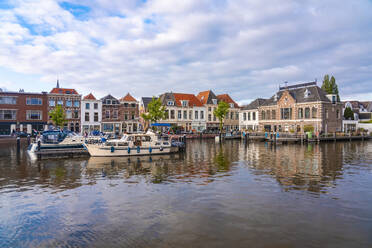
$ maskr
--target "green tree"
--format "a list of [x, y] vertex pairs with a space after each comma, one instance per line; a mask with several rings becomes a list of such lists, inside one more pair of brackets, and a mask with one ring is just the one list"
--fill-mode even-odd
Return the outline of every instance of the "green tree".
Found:
[[148, 112], [146, 113], [142, 113], [141, 116], [145, 121], [145, 129], [147, 129], [149, 125], [149, 123], [155, 123], [162, 119], [165, 119], [167, 116], [167, 114], [165, 106], [163, 106], [161, 100], [154, 97], [153, 97], [149, 104], [148, 105]]
[[305, 125], [304, 128], [304, 132], [314, 132], [314, 126], [310, 125]]
[[49, 114], [51, 117], [51, 119], [56, 127], [60, 127], [62, 129], [64, 124], [66, 123], [66, 116], [64, 111], [62, 107], [63, 106], [57, 105], [54, 109], [49, 112]]
[[328, 74], [324, 76], [324, 78], [323, 83], [321, 88], [328, 94], [333, 94], [337, 95], [337, 101], [340, 101], [339, 93], [337, 83], [336, 85], [336, 81], [333, 75], [330, 80]]
[[351, 108], [350, 107], [346, 107], [344, 111], [344, 118], [347, 120], [354, 120], [354, 114]]
[[220, 133], [222, 133], [223, 125], [224, 120], [229, 110], [229, 104], [223, 101], [220, 101], [218, 104], [217, 108], [214, 111], [214, 115], [218, 118], [219, 122], [220, 129]]

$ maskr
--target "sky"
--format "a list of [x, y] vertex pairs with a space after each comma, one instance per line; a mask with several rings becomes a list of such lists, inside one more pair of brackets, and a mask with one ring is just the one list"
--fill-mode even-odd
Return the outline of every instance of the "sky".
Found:
[[325, 74], [333, 75], [336, 79], [342, 100], [372, 100], [372, 0], [341, 1], [337, 0], [193, 0], [176, 1], [172, 0], [72, 0], [68, 1], [34, 0], [0, 0], [0, 87], [7, 90], [50, 91], [59, 79], [61, 87], [74, 88], [83, 96], [91, 92], [98, 98], [110, 94], [120, 98], [128, 92], [137, 97], [158, 95], [165, 92], [196, 93], [211, 89], [217, 94], [228, 93], [241, 105], [259, 97], [271, 97], [285, 81], [290, 85], [317, 80], [319, 86]]

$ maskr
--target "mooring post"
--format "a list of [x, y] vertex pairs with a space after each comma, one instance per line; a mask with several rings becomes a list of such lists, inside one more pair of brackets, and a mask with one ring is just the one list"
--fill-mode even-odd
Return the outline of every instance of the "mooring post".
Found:
[[17, 143], [17, 152], [21, 151], [20, 150], [20, 137], [17, 137], [16, 141]]

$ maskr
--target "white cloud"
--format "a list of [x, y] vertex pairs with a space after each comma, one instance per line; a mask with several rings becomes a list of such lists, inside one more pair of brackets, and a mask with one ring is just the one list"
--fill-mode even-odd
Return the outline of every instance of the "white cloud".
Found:
[[147, 1], [69, 1], [75, 4], [85, 5], [91, 9], [83, 19], [62, 8], [56, 1], [34, 1], [18, 0], [13, 9], [0, 9], [0, 67], [9, 68], [20, 73], [37, 74], [41, 75], [40, 87], [50, 83], [50, 88], [54, 86], [56, 75], [60, 76], [62, 87], [76, 87], [83, 95], [92, 91], [99, 96], [111, 93], [119, 97], [129, 91], [137, 97], [155, 95], [168, 91], [197, 92], [201, 90], [212, 89], [218, 93], [227, 92], [239, 101], [272, 95], [280, 83], [320, 79], [326, 73], [335, 75], [342, 95], [348, 96], [365, 94], [370, 89], [372, 74], [372, 34], [370, 30], [372, 23], [372, 4], [365, 0], [340, 3], [336, 0], [326, 1], [297, 1], [285, 0], [261, 1], [257, 0], [235, 1], [173, 1], [161, 0]]

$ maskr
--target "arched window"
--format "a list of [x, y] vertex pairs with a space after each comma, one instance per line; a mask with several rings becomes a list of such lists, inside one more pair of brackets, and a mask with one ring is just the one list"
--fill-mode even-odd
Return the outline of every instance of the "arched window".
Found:
[[310, 109], [311, 108], [307, 107], [305, 109], [305, 119], [309, 119], [310, 117]]
[[303, 119], [304, 115], [303, 114], [303, 108], [299, 108], [298, 111], [298, 119]]
[[312, 118], [317, 118], [317, 108], [316, 107], [312, 107]]

